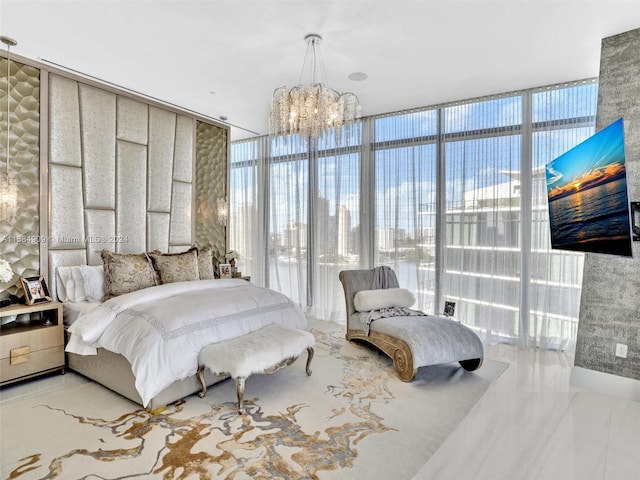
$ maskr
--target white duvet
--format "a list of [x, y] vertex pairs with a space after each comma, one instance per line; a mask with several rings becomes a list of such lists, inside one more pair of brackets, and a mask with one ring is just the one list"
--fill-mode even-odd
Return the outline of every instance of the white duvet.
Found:
[[300, 329], [307, 329], [304, 313], [287, 297], [270, 289], [258, 287], [242, 279], [208, 280], [172, 283], [148, 288], [110, 299], [81, 314], [69, 329], [71, 337], [65, 351], [85, 355], [95, 354], [97, 348], [101, 347], [124, 356], [130, 363], [136, 379], [135, 385], [145, 406], [156, 395], [175, 381], [193, 375], [197, 369], [199, 352], [204, 346], [246, 334], [271, 324], [277, 324]]

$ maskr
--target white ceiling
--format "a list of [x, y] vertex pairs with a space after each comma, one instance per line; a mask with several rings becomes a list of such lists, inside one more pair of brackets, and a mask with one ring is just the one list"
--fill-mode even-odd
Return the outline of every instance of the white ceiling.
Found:
[[[274, 88], [284, 85], [291, 86], [298, 82], [306, 47], [303, 38], [308, 32], [323, 35], [322, 52], [330, 85], [338, 91], [351, 91], [359, 95], [364, 116], [591, 77], [598, 76], [601, 38], [640, 27], [640, 2], [615, 0], [505, 1], [449, 1], [267, 0], [134, 0], [0, 0], [0, 34], [11, 36], [20, 43], [11, 51], [30, 58], [47, 60], [215, 118], [227, 116], [233, 140], [268, 133], [268, 109]], [[366, 72], [368, 79], [358, 83], [347, 78], [352, 72]]]

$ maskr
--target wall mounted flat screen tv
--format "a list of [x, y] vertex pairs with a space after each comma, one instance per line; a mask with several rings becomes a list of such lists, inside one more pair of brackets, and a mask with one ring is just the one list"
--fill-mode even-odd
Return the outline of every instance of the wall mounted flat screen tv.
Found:
[[546, 165], [546, 175], [552, 249], [558, 249], [617, 255], [632, 257], [632, 243], [631, 220], [626, 177], [623, 121], [621, 118]]

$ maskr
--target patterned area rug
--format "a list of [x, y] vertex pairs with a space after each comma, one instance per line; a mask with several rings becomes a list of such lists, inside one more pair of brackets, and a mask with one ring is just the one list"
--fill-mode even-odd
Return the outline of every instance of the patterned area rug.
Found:
[[310, 378], [304, 372], [306, 353], [292, 365], [271, 375], [254, 375], [247, 380], [245, 398], [247, 414], [237, 415], [234, 382], [227, 380], [211, 387], [203, 400], [194, 394], [154, 416], [122, 397], [92, 382], [81, 383], [69, 389], [31, 396], [3, 405], [0, 410], [2, 479], [123, 479], [128, 478], [203, 479], [285, 478], [289, 479], [326, 478], [410, 479], [426, 462], [508, 365], [489, 360], [476, 372], [470, 373], [453, 364], [420, 369], [417, 379], [407, 385], [396, 378], [389, 359], [371, 348], [345, 342], [343, 327], [323, 322], [312, 324], [317, 343]]

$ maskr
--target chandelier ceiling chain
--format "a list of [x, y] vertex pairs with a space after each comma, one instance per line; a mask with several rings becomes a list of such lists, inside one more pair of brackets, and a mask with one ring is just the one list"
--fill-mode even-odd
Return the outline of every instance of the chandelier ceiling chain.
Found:
[[17, 205], [17, 186], [11, 175], [10, 168], [10, 98], [11, 94], [10, 59], [10, 48], [17, 45], [17, 41], [10, 37], [4, 36], [0, 36], [0, 41], [7, 46], [7, 62], [6, 79], [7, 83], [6, 96], [6, 109], [7, 119], [6, 142], [6, 152], [5, 159], [6, 175], [2, 175], [0, 181], [0, 218], [5, 221], [10, 222], [15, 220]]
[[[340, 93], [328, 86], [327, 78], [320, 47], [323, 38], [316, 34], [310, 34], [304, 37], [307, 47], [301, 71], [298, 85], [290, 89], [285, 86], [275, 89], [271, 103], [270, 130], [271, 135], [283, 135], [298, 134], [303, 137], [309, 137], [316, 139], [330, 132], [334, 132], [336, 143], [340, 143], [343, 129], [349, 132], [349, 125], [361, 118], [361, 108], [357, 96], [350, 92]], [[302, 84], [307, 67], [309, 71], [309, 84]]]

